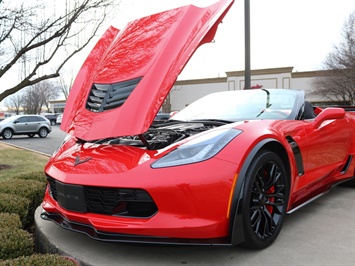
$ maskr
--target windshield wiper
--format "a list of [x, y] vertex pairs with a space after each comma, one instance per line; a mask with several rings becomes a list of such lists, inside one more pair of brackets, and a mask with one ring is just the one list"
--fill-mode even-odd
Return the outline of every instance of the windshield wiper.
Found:
[[190, 122], [194, 122], [207, 123], [215, 125], [222, 125], [229, 124], [234, 122], [236, 121], [232, 121], [220, 119], [199, 119], [195, 120], [191, 120]]

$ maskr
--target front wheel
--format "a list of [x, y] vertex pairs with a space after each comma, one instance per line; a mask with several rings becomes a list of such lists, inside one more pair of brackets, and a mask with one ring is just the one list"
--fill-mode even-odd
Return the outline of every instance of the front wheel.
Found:
[[350, 187], [354, 187], [355, 189], [355, 178], [352, 179], [343, 183], [343, 185]]
[[43, 138], [47, 137], [48, 133], [48, 130], [46, 128], [42, 127], [42, 129], [41, 127], [38, 133], [39, 137]]
[[282, 161], [278, 155], [273, 152], [266, 150], [261, 150], [253, 160], [246, 174], [246, 181], [244, 190], [243, 205], [243, 221], [245, 236], [245, 241], [242, 245], [249, 248], [256, 249], [260, 249], [268, 247], [274, 242], [281, 230], [285, 215], [289, 196], [289, 179]]
[[5, 139], [11, 139], [13, 135], [13, 133], [12, 129], [8, 128], [4, 129], [2, 133], [2, 137]]

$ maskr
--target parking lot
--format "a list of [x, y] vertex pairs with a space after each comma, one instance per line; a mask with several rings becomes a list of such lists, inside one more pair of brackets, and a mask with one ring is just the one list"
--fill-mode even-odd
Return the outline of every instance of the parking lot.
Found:
[[[175, 265], [179, 264], [198, 265], [312, 265], [321, 266], [326, 265], [355, 266], [355, 189], [340, 186], [334, 188], [327, 194], [301, 209], [287, 216], [283, 228], [277, 241], [270, 247], [264, 250], [252, 251], [237, 247], [215, 247], [181, 246], [142, 245], [106, 243], [95, 241], [84, 235], [62, 229], [51, 222], [39, 220], [41, 229], [53, 242], [57, 249], [91, 265], [111, 265], [119, 263], [121, 265]], [[57, 124], [45, 140], [39, 137], [29, 138], [25, 136], [15, 136], [10, 140], [0, 140], [4, 142], [50, 155], [55, 151], [67, 134], [62, 132]]]
[[53, 125], [52, 128], [52, 132], [48, 134], [47, 138], [41, 138], [37, 135], [30, 139], [27, 135], [15, 135], [11, 140], [5, 140], [0, 137], [0, 141], [13, 145], [21, 147], [39, 152], [49, 155], [51, 155], [62, 142], [67, 134], [59, 129], [59, 125]]

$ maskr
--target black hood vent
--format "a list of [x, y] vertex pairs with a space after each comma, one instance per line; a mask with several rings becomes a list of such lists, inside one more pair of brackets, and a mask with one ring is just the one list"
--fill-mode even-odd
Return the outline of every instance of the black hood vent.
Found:
[[131, 80], [112, 84], [93, 84], [86, 105], [86, 109], [87, 109], [93, 112], [101, 112], [119, 107], [119, 106], [123, 105], [139, 82], [142, 78], [142, 77]]

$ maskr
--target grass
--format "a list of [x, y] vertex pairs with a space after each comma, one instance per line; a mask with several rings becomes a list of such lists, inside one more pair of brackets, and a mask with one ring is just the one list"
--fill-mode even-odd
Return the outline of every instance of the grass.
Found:
[[0, 143], [0, 180], [7, 180], [19, 175], [39, 171], [43, 171], [46, 164], [49, 159], [47, 156], [39, 154], [24, 150], [2, 143]]

